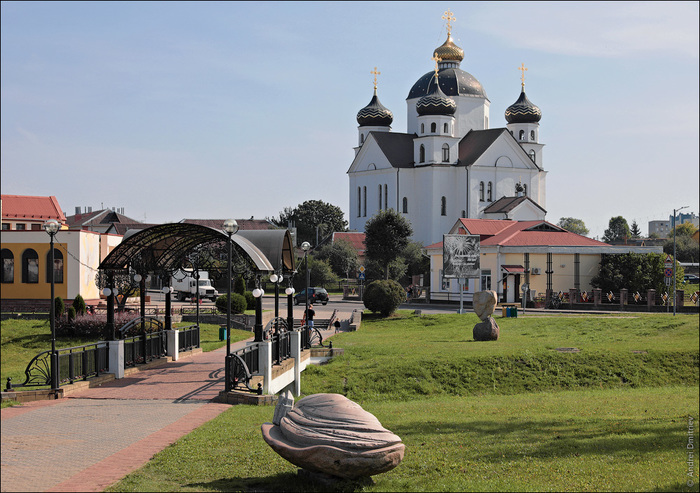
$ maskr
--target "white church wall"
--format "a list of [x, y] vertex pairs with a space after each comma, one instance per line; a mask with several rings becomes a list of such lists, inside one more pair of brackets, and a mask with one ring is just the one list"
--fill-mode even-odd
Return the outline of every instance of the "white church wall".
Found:
[[[462, 96], [450, 97], [457, 103], [457, 107], [454, 132], [455, 137], [463, 138], [470, 130], [481, 130], [488, 128], [487, 123], [489, 116], [489, 108], [490, 104], [488, 100], [480, 98]], [[415, 98], [407, 101], [407, 132], [420, 135], [420, 122], [416, 107], [419, 98]]]

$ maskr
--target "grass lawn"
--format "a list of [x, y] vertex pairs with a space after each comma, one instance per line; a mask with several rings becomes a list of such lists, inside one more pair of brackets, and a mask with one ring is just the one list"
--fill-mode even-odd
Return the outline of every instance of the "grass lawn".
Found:
[[[302, 378], [302, 393], [335, 392], [345, 394], [375, 415], [385, 427], [402, 437], [407, 449], [403, 462], [393, 471], [374, 477], [374, 485], [340, 484], [337, 489], [371, 491], [699, 491], [688, 487], [688, 416], [694, 419], [694, 443], [698, 444], [698, 316], [636, 315], [498, 319], [502, 334], [497, 342], [473, 342], [470, 331], [477, 320], [473, 315], [440, 315], [419, 317], [403, 312], [389, 320], [365, 317], [360, 331], [334, 336], [334, 346], [345, 348], [345, 354], [320, 367], [308, 367]], [[107, 491], [325, 491], [329, 486], [315, 485], [297, 476], [297, 468], [278, 456], [262, 439], [260, 425], [272, 419], [273, 407], [235, 406], [155, 456], [145, 467], [128, 476]], [[557, 352], [560, 347], [577, 347], [580, 352]], [[698, 485], [697, 466], [691, 475]]]
[[[1, 351], [0, 358], [0, 382], [4, 390], [7, 377], [11, 377], [14, 384], [23, 382], [25, 378], [24, 372], [31, 359], [39, 353], [51, 349], [51, 335], [49, 322], [40, 320], [22, 320], [12, 319], [4, 321], [0, 324]], [[219, 325], [213, 324], [200, 324], [200, 345], [204, 351], [211, 351], [225, 345], [226, 341], [219, 341]], [[57, 337], [56, 348], [72, 347], [95, 342], [95, 339], [88, 339]], [[239, 330], [231, 330], [231, 341], [235, 342], [252, 337], [251, 332]], [[191, 323], [178, 323], [174, 327], [191, 325]]]
[[[384, 426], [398, 434], [406, 444], [406, 454], [401, 464], [392, 471], [374, 477], [374, 485], [362, 487], [346, 484], [344, 489], [373, 491], [694, 491], [686, 487], [688, 415], [698, 416], [697, 387], [665, 387], [654, 389], [590, 390], [522, 394], [513, 396], [448, 397], [416, 399], [410, 402], [366, 402], [363, 407], [377, 416]], [[235, 406], [154, 457], [147, 465], [106, 491], [325, 491], [328, 487], [310, 484], [296, 475], [297, 468], [277, 455], [262, 439], [259, 425], [272, 419], [273, 407]]]

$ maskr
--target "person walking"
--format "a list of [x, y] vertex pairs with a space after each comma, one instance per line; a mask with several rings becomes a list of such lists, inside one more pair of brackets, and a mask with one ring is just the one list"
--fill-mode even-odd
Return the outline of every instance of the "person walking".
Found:
[[313, 308], [313, 305], [309, 304], [308, 310], [305, 310], [304, 317], [306, 321], [306, 325], [310, 328], [314, 328], [314, 323], [313, 319], [315, 315], [315, 312]]

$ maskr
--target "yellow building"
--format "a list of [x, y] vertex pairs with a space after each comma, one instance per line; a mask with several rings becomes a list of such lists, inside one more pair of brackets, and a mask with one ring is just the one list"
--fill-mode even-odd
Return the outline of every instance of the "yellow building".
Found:
[[501, 302], [521, 302], [523, 284], [528, 284], [530, 300], [540, 294], [544, 295], [547, 289], [568, 293], [569, 289], [591, 292], [591, 279], [598, 274], [602, 254], [643, 253], [662, 253], [662, 247], [646, 247], [622, 245], [614, 246], [572, 233], [546, 221], [517, 221], [462, 218], [458, 220], [448, 234], [478, 235], [480, 239], [480, 278], [467, 279], [462, 286], [457, 279], [443, 277], [443, 242], [436, 243], [424, 248], [431, 260], [431, 300], [459, 301], [461, 288], [464, 301], [471, 301], [473, 293], [482, 290], [495, 290]]

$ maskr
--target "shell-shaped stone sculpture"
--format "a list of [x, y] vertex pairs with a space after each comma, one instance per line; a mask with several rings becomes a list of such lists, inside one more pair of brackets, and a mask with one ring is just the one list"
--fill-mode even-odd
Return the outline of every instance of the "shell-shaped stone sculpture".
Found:
[[405, 446], [398, 436], [383, 427], [376, 417], [354, 402], [339, 394], [315, 394], [301, 399], [289, 410], [287, 396], [279, 400], [288, 410], [285, 416], [279, 417], [280, 412], [274, 412], [280, 424], [266, 423], [262, 425], [263, 438], [277, 453], [290, 462], [304, 469], [348, 479], [367, 477], [389, 471], [398, 465], [404, 456]]

